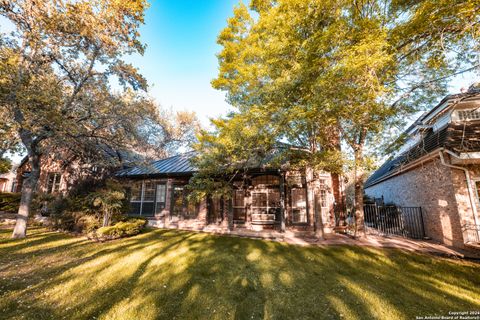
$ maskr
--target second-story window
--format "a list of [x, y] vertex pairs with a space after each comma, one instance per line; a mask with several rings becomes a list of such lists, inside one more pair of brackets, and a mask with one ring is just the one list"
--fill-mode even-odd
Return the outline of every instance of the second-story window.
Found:
[[56, 172], [49, 172], [47, 178], [47, 193], [55, 193], [59, 191], [60, 189], [61, 174]]

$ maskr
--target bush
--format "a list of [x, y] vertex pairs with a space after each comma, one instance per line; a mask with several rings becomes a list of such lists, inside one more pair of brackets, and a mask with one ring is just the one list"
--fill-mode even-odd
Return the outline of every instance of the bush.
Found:
[[20, 202], [21, 194], [19, 193], [0, 193], [0, 211], [13, 212], [18, 212]]
[[121, 221], [112, 226], [102, 227], [97, 230], [93, 236], [98, 239], [103, 240], [108, 240], [131, 236], [138, 234], [144, 229], [147, 223], [147, 220], [139, 218], [130, 218], [125, 221]]

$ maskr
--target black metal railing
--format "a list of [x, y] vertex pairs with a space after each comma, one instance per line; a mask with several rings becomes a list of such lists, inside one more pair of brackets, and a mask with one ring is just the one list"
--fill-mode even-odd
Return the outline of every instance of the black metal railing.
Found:
[[366, 232], [382, 235], [396, 235], [409, 238], [417, 239], [421, 239], [425, 237], [425, 232], [421, 207], [408, 207], [386, 206], [380, 206], [376, 204], [364, 204], [364, 219]]

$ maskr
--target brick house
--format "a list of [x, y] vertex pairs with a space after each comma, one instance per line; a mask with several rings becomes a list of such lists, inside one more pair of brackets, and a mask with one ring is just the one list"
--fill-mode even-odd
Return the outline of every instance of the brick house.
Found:
[[396, 156], [387, 161], [366, 180], [365, 193], [368, 197], [383, 198], [384, 202], [404, 206], [418, 206], [422, 208], [424, 225], [426, 236], [448, 245], [462, 247], [466, 244], [480, 243], [480, 90], [472, 86], [468, 92], [447, 96], [436, 106], [424, 114], [405, 132], [406, 140]]
[[189, 192], [187, 186], [189, 180], [196, 171], [190, 161], [194, 154], [191, 152], [155, 161], [147, 166], [139, 166], [117, 172], [117, 177], [123, 180], [130, 189], [131, 214], [148, 217], [150, 225], [160, 227], [218, 231], [237, 229], [260, 230], [267, 229], [280, 230], [285, 229], [310, 232], [315, 230], [315, 219], [319, 213], [325, 232], [332, 232], [335, 225], [334, 208], [335, 199], [334, 190], [338, 190], [338, 180], [329, 173], [323, 172], [291, 171], [270, 167], [249, 168], [247, 179], [233, 179], [232, 184], [233, 191], [230, 197], [218, 199], [208, 198], [196, 203], [188, 202], [187, 197]]
[[[54, 194], [64, 194], [70, 190], [78, 183], [87, 179], [100, 180], [112, 175], [117, 170], [127, 167], [139, 159], [138, 155], [132, 153], [120, 151], [115, 151], [108, 148], [104, 148], [103, 156], [104, 161], [99, 162], [99, 165], [94, 165], [82, 162], [72, 155], [67, 152], [53, 152], [45, 154], [41, 158], [41, 173], [37, 185], [36, 191], [41, 193]], [[16, 185], [12, 192], [21, 192], [23, 181], [27, 178], [30, 173], [30, 165], [27, 157], [24, 157], [16, 171]]]
[[10, 171], [6, 173], [0, 174], [0, 192], [15, 192], [17, 188], [16, 185], [16, 175], [17, 165], [13, 165]]

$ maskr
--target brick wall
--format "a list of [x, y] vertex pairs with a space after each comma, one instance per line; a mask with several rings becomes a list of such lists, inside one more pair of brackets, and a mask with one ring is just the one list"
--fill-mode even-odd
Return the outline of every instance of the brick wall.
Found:
[[383, 196], [385, 203], [394, 203], [399, 206], [422, 206], [426, 235], [445, 244], [459, 247], [463, 247], [464, 243], [462, 227], [462, 218], [467, 214], [466, 205], [468, 198], [465, 185], [465, 176], [461, 170], [453, 170], [441, 164], [440, 159], [435, 159], [366, 189], [365, 193], [369, 196], [379, 198]]

